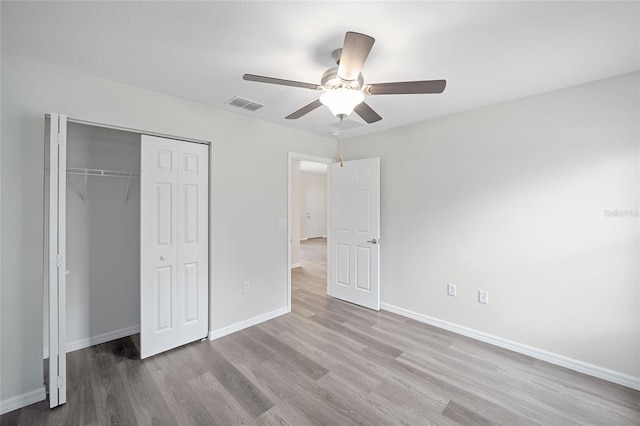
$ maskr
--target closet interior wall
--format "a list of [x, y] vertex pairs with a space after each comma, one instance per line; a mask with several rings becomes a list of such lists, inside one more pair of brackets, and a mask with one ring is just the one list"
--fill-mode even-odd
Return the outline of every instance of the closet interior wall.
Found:
[[[74, 123], [68, 123], [67, 146], [67, 247], [66, 328], [67, 352], [139, 332], [140, 318], [140, 134]], [[116, 171], [135, 173], [138, 177], [133, 178], [74, 174], [68, 173], [73, 169], [86, 169]], [[48, 304], [45, 303], [44, 352], [46, 358], [48, 351]], [[48, 297], [45, 285], [45, 301]]]

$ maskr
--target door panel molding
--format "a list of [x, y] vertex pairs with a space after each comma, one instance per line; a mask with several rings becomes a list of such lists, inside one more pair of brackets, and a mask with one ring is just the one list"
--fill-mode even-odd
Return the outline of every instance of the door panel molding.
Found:
[[330, 221], [328, 247], [329, 281], [329, 294], [334, 297], [375, 310], [380, 310], [380, 284], [379, 280], [380, 250], [380, 170], [379, 157], [331, 164], [329, 168], [330, 176], [330, 189], [333, 199], [329, 212]]
[[[145, 358], [190, 342], [206, 337], [208, 332], [209, 232], [208, 222], [209, 186], [209, 146], [142, 134], [141, 196], [141, 358]], [[165, 271], [162, 287], [156, 282], [160, 270]]]

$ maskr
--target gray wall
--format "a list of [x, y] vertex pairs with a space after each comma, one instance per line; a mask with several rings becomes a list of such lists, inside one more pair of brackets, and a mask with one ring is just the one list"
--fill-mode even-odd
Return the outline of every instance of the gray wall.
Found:
[[[372, 135], [349, 139], [343, 145], [345, 159], [381, 156], [382, 241], [381, 294], [383, 303], [639, 378], [640, 374], [640, 323], [638, 187], [640, 74], [635, 73], [436, 119]], [[605, 210], [628, 211], [636, 217], [606, 217]], [[489, 291], [489, 305], [477, 303], [477, 290]], [[458, 297], [447, 297], [446, 283], [457, 284]]]
[[[88, 346], [95, 337], [140, 326], [140, 179], [132, 179], [127, 204], [125, 198], [127, 179], [112, 177], [88, 177], [84, 202], [81, 197], [84, 181], [83, 176], [69, 175], [67, 179], [67, 268], [69, 272], [67, 279], [67, 346], [75, 349]], [[67, 142], [67, 166], [74, 167], [113, 170], [140, 173], [140, 135], [136, 134], [69, 123]], [[45, 345], [48, 340], [45, 328]]]
[[[61, 68], [20, 58], [3, 52], [1, 64], [1, 152], [1, 273], [0, 402], [41, 390], [43, 379], [42, 351], [43, 331], [43, 169], [44, 113], [57, 112], [79, 119], [189, 138], [212, 141], [213, 157], [211, 183], [211, 272], [210, 330], [214, 331], [263, 315], [285, 309], [287, 305], [287, 229], [277, 228], [277, 218], [287, 218], [287, 185], [288, 151], [333, 158], [337, 151], [335, 141], [314, 136], [245, 116]], [[251, 280], [251, 292], [243, 295], [242, 282]], [[256, 206], [260, 206], [260, 214], [256, 214]]]

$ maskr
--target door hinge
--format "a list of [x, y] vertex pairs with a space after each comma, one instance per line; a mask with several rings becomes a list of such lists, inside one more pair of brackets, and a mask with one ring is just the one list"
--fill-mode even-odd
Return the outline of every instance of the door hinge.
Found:
[[62, 136], [59, 132], [56, 136], [56, 140], [58, 145], [61, 145], [62, 143]]
[[64, 377], [60, 376], [58, 376], [57, 381], [57, 387], [60, 388], [64, 386]]
[[61, 267], [62, 265], [62, 256], [60, 255], [56, 255], [55, 259], [55, 263], [57, 267]]

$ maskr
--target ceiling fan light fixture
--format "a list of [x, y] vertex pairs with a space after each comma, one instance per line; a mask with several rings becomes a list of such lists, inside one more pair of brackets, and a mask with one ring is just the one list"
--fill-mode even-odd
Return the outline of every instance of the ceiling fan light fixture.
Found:
[[320, 102], [328, 107], [333, 114], [340, 119], [344, 119], [353, 112], [354, 108], [364, 100], [364, 95], [361, 91], [342, 87], [325, 91], [320, 97]]

